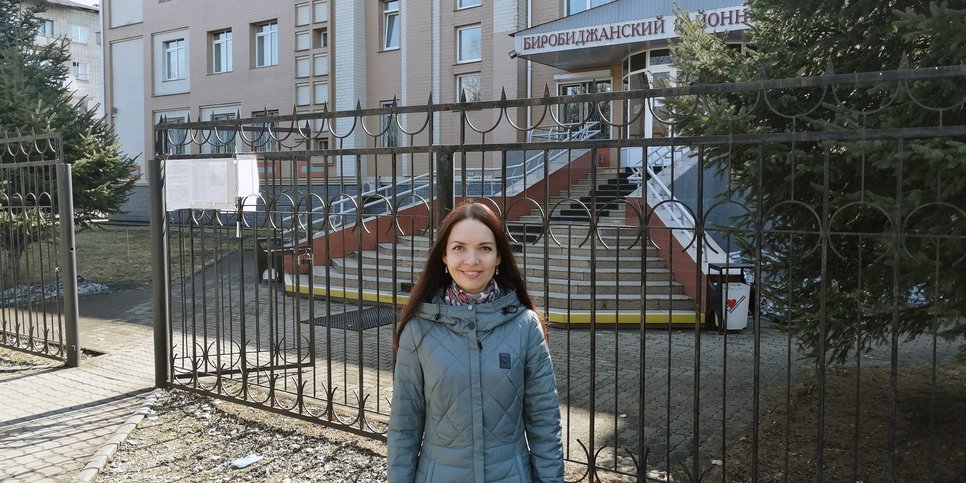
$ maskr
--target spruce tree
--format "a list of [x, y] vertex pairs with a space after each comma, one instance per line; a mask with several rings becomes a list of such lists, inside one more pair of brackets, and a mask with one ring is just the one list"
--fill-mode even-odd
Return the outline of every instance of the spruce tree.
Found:
[[[966, 306], [966, 178], [966, 144], [962, 138], [917, 138], [711, 146], [704, 151], [711, 166], [730, 176], [733, 189], [726, 195], [754, 209], [734, 221], [748, 235], [738, 240], [749, 256], [760, 258], [762, 266], [761, 294], [776, 303], [775, 317], [796, 335], [801, 346], [814, 356], [837, 362], [898, 336], [911, 337], [934, 331], [947, 338], [966, 338], [966, 324], [961, 320]], [[933, 3], [911, 0], [749, 0], [752, 49], [744, 52], [730, 48], [695, 21], [679, 21], [682, 41], [673, 51], [681, 83], [704, 84], [966, 64], [966, 5], [963, 1]], [[965, 125], [964, 79], [952, 79], [774, 90], [767, 92], [707, 96], [700, 104], [688, 97], [669, 101], [679, 116], [678, 135], [692, 135], [853, 130]], [[753, 236], [759, 213], [765, 233], [760, 241]]]
[[[34, 42], [42, 19], [38, 16], [47, 9], [45, 3], [24, 2], [19, 0], [0, 0], [0, 139], [44, 133], [58, 133], [62, 135], [64, 161], [73, 165], [74, 220], [77, 226], [83, 228], [93, 227], [96, 219], [118, 213], [130, 194], [134, 183], [131, 172], [135, 162], [120, 152], [116, 136], [103, 119], [96, 115], [96, 111], [85, 109], [86, 99], [73, 99], [66, 85], [69, 58], [68, 39], [60, 38], [48, 44]], [[20, 255], [28, 244], [44, 236], [49, 230], [24, 231], [22, 224], [14, 224], [8, 219], [6, 223], [0, 220], [0, 248], [8, 253], [0, 259], [9, 264], [7, 273], [14, 274]], [[8, 187], [17, 185], [15, 175], [36, 176], [36, 172], [6, 170], [9, 175], [4, 181]], [[44, 186], [43, 189], [55, 192], [57, 186]], [[18, 160], [6, 155], [4, 162]], [[4, 209], [8, 215], [15, 214], [11, 209]]]

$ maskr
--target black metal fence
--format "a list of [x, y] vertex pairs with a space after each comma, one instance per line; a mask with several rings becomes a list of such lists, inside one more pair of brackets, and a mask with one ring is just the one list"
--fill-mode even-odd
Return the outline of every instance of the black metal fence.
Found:
[[80, 353], [77, 311], [77, 286], [75, 265], [73, 211], [71, 187], [71, 167], [63, 161], [61, 136], [57, 134], [36, 134], [0, 139], [0, 345], [65, 361], [68, 366], [78, 366]]
[[[159, 381], [382, 439], [390, 406], [394, 319], [424, 261], [436, 224], [460, 198], [482, 199], [499, 212], [514, 243], [515, 255], [551, 328], [550, 343], [558, 381], [569, 480], [644, 481], [954, 480], [963, 474], [962, 409], [962, 366], [952, 361], [962, 340], [966, 244], [966, 216], [961, 168], [966, 138], [964, 66], [457, 104], [397, 106], [352, 111], [157, 125], [157, 157], [151, 172], [156, 250], [157, 332]], [[260, 181], [259, 193], [228, 200], [235, 208], [165, 210], [165, 184], [190, 182], [180, 161], [250, 172], [218, 162], [235, 152], [255, 152]], [[582, 103], [592, 115], [574, 124], [560, 123], [562, 109]], [[171, 274], [168, 253], [174, 244], [187, 259]]]

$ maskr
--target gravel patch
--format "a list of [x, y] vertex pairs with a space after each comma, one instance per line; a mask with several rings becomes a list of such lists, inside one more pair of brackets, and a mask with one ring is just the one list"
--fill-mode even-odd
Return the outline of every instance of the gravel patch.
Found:
[[[57, 281], [44, 284], [28, 285], [21, 285], [0, 291], [0, 307], [7, 307], [47, 301], [61, 297], [63, 293], [63, 281]], [[78, 277], [77, 283], [78, 287], [77, 296], [84, 296], [111, 293], [111, 289], [106, 285], [94, 282]]]
[[104, 482], [237, 481], [292, 482], [315, 481], [377, 482], [386, 480], [385, 447], [383, 443], [286, 416], [206, 397], [188, 391], [168, 390], [159, 392], [157, 401], [137, 427], [129, 435], [94, 481]]

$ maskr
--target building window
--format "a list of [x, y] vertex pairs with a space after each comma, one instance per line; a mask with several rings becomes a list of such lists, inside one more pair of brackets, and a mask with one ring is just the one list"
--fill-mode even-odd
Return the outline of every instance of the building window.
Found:
[[[210, 134], [208, 141], [211, 153], [215, 153], [230, 154], [235, 152], [236, 134], [233, 127], [220, 127]], [[235, 113], [213, 113], [211, 116], [211, 121], [230, 120], [235, 119]]]
[[232, 71], [232, 33], [229, 29], [225, 31], [211, 33], [211, 42], [212, 48], [211, 52], [212, 58], [212, 73], [223, 73]]
[[70, 38], [72, 42], [81, 43], [88, 43], [88, 28], [85, 26], [75, 25], [71, 24], [70, 27]]
[[323, 104], [328, 103], [329, 99], [329, 94], [328, 83], [320, 82], [314, 84], [314, 96], [315, 104]]
[[311, 76], [310, 63], [310, 59], [307, 57], [297, 57], [296, 60], [296, 78], [303, 78]]
[[383, 20], [384, 34], [384, 41], [383, 45], [385, 50], [395, 49], [399, 49], [399, 4], [398, 0], [387, 0], [383, 2], [383, 8], [384, 16]]
[[[383, 133], [380, 140], [383, 147], [398, 147], [398, 136], [399, 132], [398, 125], [394, 116], [390, 114], [384, 114], [381, 118], [381, 132]], [[393, 101], [382, 101], [379, 107], [386, 108], [391, 108], [397, 104]]]
[[457, 101], [461, 102], [465, 99], [466, 102], [476, 102], [482, 100], [481, 80], [481, 76], [478, 72], [474, 74], [462, 75], [457, 77]]
[[326, 27], [321, 27], [313, 30], [313, 48], [328, 48], [328, 33]]
[[612, 0], [567, 0], [566, 4], [567, 6], [567, 10], [566, 15], [572, 15], [588, 9], [609, 3]]
[[308, 106], [311, 102], [311, 90], [309, 84], [298, 84], [296, 87], [296, 105], [301, 106]]
[[[278, 122], [256, 122], [254, 125], [255, 131], [250, 137], [252, 144], [252, 151], [257, 152], [265, 152], [278, 151], [278, 133], [277, 135]], [[269, 110], [267, 111], [258, 111], [252, 113], [252, 117], [256, 119], [258, 118], [273, 117], [278, 115], [278, 110]]]
[[474, 7], [481, 5], [481, 0], [457, 0], [457, 9], [460, 9]]
[[468, 27], [464, 27], [457, 30], [457, 59], [458, 63], [481, 61], [481, 29], [480, 24]]
[[278, 26], [277, 22], [269, 22], [271, 23], [260, 24], [255, 26], [255, 67], [261, 67], [274, 66], [278, 64]]
[[54, 25], [53, 20], [47, 19], [40, 19], [40, 23], [38, 29], [38, 35], [45, 37], [54, 37]]
[[309, 30], [295, 33], [296, 45], [296, 51], [301, 51], [308, 50], [311, 45], [311, 39]]
[[[169, 155], [179, 155], [186, 154], [188, 142], [187, 137], [187, 131], [183, 129], [170, 128], [165, 130], [164, 148], [164, 152]], [[182, 123], [186, 121], [186, 117], [164, 117], [164, 121], [168, 123]]]
[[313, 21], [316, 23], [324, 22], [328, 21], [329, 15], [327, 2], [319, 1], [313, 2]]
[[184, 39], [177, 39], [173, 40], [162, 42], [163, 68], [162, 79], [165, 81], [185, 80], [185, 43]]
[[72, 62], [70, 72], [73, 78], [79, 81], [85, 81], [85, 82], [90, 80], [89, 69], [89, 64], [80, 62]]
[[299, 26], [306, 25], [310, 23], [310, 5], [307, 3], [303, 4], [295, 5], [296, 19], [295, 25]]
[[328, 56], [324, 54], [319, 55], [314, 55], [314, 75], [318, 76], [329, 75], [329, 67]]

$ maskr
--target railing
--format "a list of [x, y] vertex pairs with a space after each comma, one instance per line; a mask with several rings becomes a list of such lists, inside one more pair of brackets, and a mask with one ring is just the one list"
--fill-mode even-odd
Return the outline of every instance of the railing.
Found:
[[[327, 217], [312, 221], [312, 228], [317, 228], [327, 222], [327, 233], [337, 232], [346, 226], [356, 223], [360, 210], [364, 218], [367, 213], [365, 209], [384, 205], [383, 197], [387, 198], [394, 197], [399, 200], [408, 200], [408, 203], [398, 205], [401, 210], [423, 203], [419, 196], [429, 195], [430, 190], [429, 173], [424, 173], [405, 180], [413, 186], [401, 192], [392, 193], [394, 188], [391, 184], [360, 192], [359, 198], [365, 200], [361, 207], [352, 199], [344, 197], [339, 198], [330, 204], [328, 208], [321, 206], [312, 209], [313, 214], [328, 213]], [[545, 158], [550, 166], [551, 172], [562, 167], [569, 161], [568, 150], [551, 150], [547, 157], [541, 151], [529, 156], [522, 161], [506, 167], [506, 180], [500, 179], [504, 168], [497, 166], [457, 170], [457, 173], [466, 172], [465, 178], [460, 175], [455, 176], [456, 185], [460, 186], [464, 181], [468, 183], [497, 183], [509, 196], [523, 191], [528, 183], [532, 184], [542, 179]], [[552, 141], [557, 142], [580, 141], [590, 139], [601, 132], [599, 122], [589, 122], [582, 126], [571, 127], [535, 128], [529, 135], [530, 141]], [[282, 218], [283, 226], [290, 226], [293, 216]], [[283, 231], [283, 236], [289, 236], [295, 229]], [[489, 196], [500, 193], [485, 193]]]
[[[619, 201], [617, 244], [603, 245], [598, 201], [575, 191], [531, 190], [516, 199], [484, 198], [522, 229], [514, 254], [539, 311], [556, 303], [567, 322], [551, 325], [549, 339], [561, 404], [563, 441], [569, 481], [959, 481], [963, 472], [956, 410], [963, 386], [953, 359], [962, 340], [964, 303], [961, 287], [966, 230], [962, 196], [950, 191], [948, 163], [966, 132], [963, 91], [966, 65], [578, 95], [314, 113], [312, 119], [347, 127], [324, 134], [356, 142], [337, 149], [320, 149], [312, 135], [279, 128], [279, 151], [262, 155], [293, 166], [312, 156], [351, 160], [373, 180], [424, 169], [434, 175], [437, 200], [413, 215], [398, 214], [400, 198], [377, 192], [393, 209], [368, 226], [371, 230], [312, 239], [321, 228], [310, 233], [313, 267], [286, 266], [285, 278], [303, 280], [307, 292], [280, 291], [278, 281], [259, 281], [253, 240], [285, 230], [305, 230], [298, 216], [312, 216], [309, 205], [279, 187], [261, 206], [293, 206], [249, 217], [262, 223], [216, 225], [221, 213], [203, 208], [167, 213], [155, 202], [156, 238], [156, 361], [167, 384], [384, 440], [392, 388], [394, 320], [437, 233], [420, 229], [443, 218], [446, 200], [457, 204], [452, 179], [511, 152], [569, 150], [613, 153], [625, 147], [691, 146], [706, 178], [666, 180], [666, 173], [641, 166], [642, 197]], [[666, 262], [654, 245], [669, 239], [668, 230], [688, 236], [703, 256], [711, 236], [735, 240], [757, 285], [744, 300], [754, 311], [762, 299], [774, 301], [769, 314], [736, 315], [748, 328], [723, 332], [703, 330], [707, 313], [699, 298], [708, 292], [693, 264]], [[712, 127], [663, 139], [628, 138], [626, 126], [639, 124], [626, 116], [644, 99], [680, 99], [699, 108], [730, 99], [758, 99], [751, 132], [734, 132], [722, 110], [702, 114], [719, 116]], [[614, 138], [561, 141], [561, 130], [541, 131], [518, 143], [531, 126], [467, 126], [468, 110], [497, 124], [541, 117], [541, 111], [575, 103], [615, 105], [601, 124]], [[313, 177], [291, 168], [300, 178], [290, 183], [336, 199], [341, 217], [379, 209], [348, 176]], [[380, 133], [367, 131], [354, 140], [349, 125], [398, 112], [427, 123], [402, 125], [408, 146], [372, 147]], [[555, 173], [555, 181], [576, 185], [608, 176], [585, 155]], [[180, 255], [206, 268], [170, 280], [164, 240], [183, 246]], [[203, 132], [243, 128], [262, 119], [181, 124], [194, 144], [204, 141]], [[669, 211], [670, 229], [634, 219], [658, 204]], [[152, 200], [162, 200], [164, 152], [151, 165]], [[552, 223], [574, 204], [588, 215], [586, 223]], [[799, 99], [806, 108], [784, 113], [769, 98]], [[540, 177], [539, 160], [516, 159], [514, 169]], [[265, 221], [279, 214], [290, 215], [291, 227]], [[657, 330], [647, 322], [652, 315], [669, 323]], [[693, 109], [666, 117], [680, 124]], [[689, 280], [700, 293], [690, 298], [683, 287]], [[280, 123], [305, 120], [294, 115], [273, 118]], [[669, 325], [681, 317], [692, 331]], [[732, 302], [723, 289], [720, 307]], [[896, 127], [896, 114], [911, 122]], [[479, 169], [480, 181], [493, 173]]]

